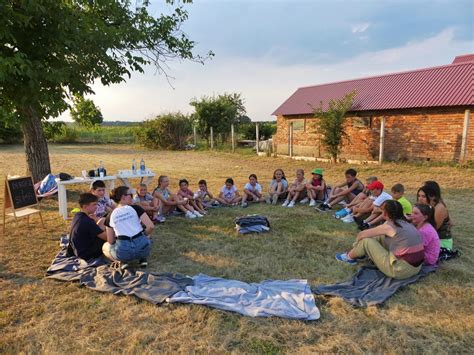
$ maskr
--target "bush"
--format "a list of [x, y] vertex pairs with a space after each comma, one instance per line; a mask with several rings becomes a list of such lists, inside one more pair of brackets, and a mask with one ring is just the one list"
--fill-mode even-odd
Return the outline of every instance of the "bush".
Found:
[[42, 123], [44, 135], [47, 140], [51, 142], [55, 142], [57, 138], [58, 139], [66, 134], [66, 125], [63, 121], [55, 122], [43, 121]]
[[178, 112], [179, 113], [172, 113], [160, 116], [154, 119], [148, 120], [142, 123], [136, 133], [138, 142], [148, 148], [157, 149], [164, 149], [177, 150], [184, 149], [187, 140], [192, 131], [192, 125], [189, 117]]
[[53, 142], [58, 143], [76, 143], [78, 137], [77, 133], [74, 128], [73, 128], [66, 125], [65, 124], [64, 129], [61, 133], [61, 134], [54, 136], [53, 141]]
[[[276, 123], [272, 122], [259, 122], [259, 134], [261, 140], [266, 140], [272, 137], [276, 133], [277, 129]], [[238, 133], [245, 139], [252, 140], [256, 140], [256, 134], [255, 123], [245, 123], [247, 124], [242, 124], [238, 126]]]
[[0, 121], [0, 143], [2, 144], [6, 144], [19, 143], [22, 141], [23, 137], [22, 131], [19, 124], [15, 123], [5, 122]]

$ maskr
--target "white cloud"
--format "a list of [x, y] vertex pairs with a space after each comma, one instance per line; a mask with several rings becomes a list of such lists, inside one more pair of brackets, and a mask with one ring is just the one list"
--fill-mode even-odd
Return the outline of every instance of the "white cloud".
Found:
[[371, 24], [368, 22], [363, 22], [365, 23], [361, 23], [353, 25], [351, 28], [352, 33], [362, 33], [366, 31], [370, 26]]
[[[136, 75], [126, 83], [109, 87], [95, 85], [96, 96], [92, 99], [100, 106], [106, 120], [118, 120], [139, 121], [153, 114], [173, 111], [192, 112], [189, 102], [191, 98], [228, 92], [240, 92], [246, 100], [246, 106], [249, 117], [255, 120], [266, 120], [273, 119], [271, 113], [299, 87], [386, 73], [447, 64], [451, 63], [455, 56], [471, 52], [474, 45], [473, 41], [463, 41], [454, 39], [454, 28], [448, 28], [432, 37], [419, 41], [409, 42], [402, 46], [378, 51], [364, 53], [351, 59], [329, 64], [282, 64], [272, 55], [254, 59], [217, 57], [203, 66], [195, 63], [175, 62], [170, 65], [170, 74], [176, 78], [173, 82], [174, 90], [167, 82], [165, 77], [152, 75], [153, 70], [149, 70], [145, 75]], [[65, 113], [60, 119], [68, 119], [69, 115]]]

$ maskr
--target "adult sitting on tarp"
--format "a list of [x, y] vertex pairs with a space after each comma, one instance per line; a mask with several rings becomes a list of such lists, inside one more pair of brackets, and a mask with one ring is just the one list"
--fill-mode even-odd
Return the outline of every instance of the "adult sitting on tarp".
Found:
[[399, 202], [394, 200], [389, 200], [384, 202], [382, 210], [383, 215], [386, 222], [382, 225], [360, 232], [357, 237], [357, 241], [349, 252], [336, 254], [337, 260], [351, 264], [356, 264], [358, 258], [369, 257], [381, 272], [390, 277], [397, 279], [404, 279], [413, 276], [419, 272], [424, 259], [424, 248], [422, 239], [416, 227], [407, 221], [403, 213], [403, 208]]
[[[103, 250], [104, 255], [113, 261], [117, 261], [121, 262], [121, 268], [124, 269], [128, 267], [128, 263], [135, 260], [139, 260], [140, 266], [145, 268], [148, 264], [147, 261], [151, 248], [151, 241], [149, 237], [154, 228], [154, 224], [142, 207], [132, 204], [133, 192], [126, 186], [120, 186], [112, 191], [111, 197], [118, 205], [106, 218], [105, 223], [107, 235], [107, 243], [104, 243]], [[144, 224], [145, 230], [142, 229]]]
[[70, 241], [68, 247], [68, 256], [74, 255], [87, 261], [91, 259], [100, 257], [102, 254], [102, 247], [107, 238], [103, 221], [95, 222], [91, 215], [94, 215], [97, 208], [98, 198], [94, 195], [90, 193], [82, 193], [79, 197], [80, 212], [76, 213], [71, 224], [70, 237]]

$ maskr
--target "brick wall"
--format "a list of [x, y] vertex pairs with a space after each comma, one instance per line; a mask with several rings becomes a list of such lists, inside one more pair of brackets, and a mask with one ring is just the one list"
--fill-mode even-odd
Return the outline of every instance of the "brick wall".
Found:
[[[382, 117], [386, 117], [386, 124], [384, 158], [390, 160], [426, 160], [447, 161], [458, 160], [460, 154], [465, 108], [451, 108], [449, 109], [436, 109], [395, 111], [360, 113], [356, 116], [349, 116], [346, 125], [346, 131], [349, 137], [344, 142], [341, 157], [346, 159], [377, 160], [379, 152], [380, 122]], [[293, 120], [298, 121], [305, 120], [305, 130], [293, 132], [293, 155], [328, 158], [325, 148], [320, 144], [320, 137], [316, 125], [316, 119], [309, 116], [277, 116], [277, 134], [274, 138], [277, 152], [281, 154], [288, 154], [289, 122]], [[474, 111], [471, 107], [471, 122], [468, 135], [467, 160], [474, 160]]]

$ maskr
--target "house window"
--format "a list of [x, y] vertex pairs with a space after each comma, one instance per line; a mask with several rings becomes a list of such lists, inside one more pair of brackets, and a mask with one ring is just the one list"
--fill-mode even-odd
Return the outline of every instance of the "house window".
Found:
[[352, 127], [357, 128], [370, 128], [371, 126], [371, 117], [354, 117], [352, 120]]
[[303, 132], [305, 131], [306, 121], [305, 119], [300, 119], [298, 120], [294, 120], [290, 121], [293, 125], [293, 132]]

